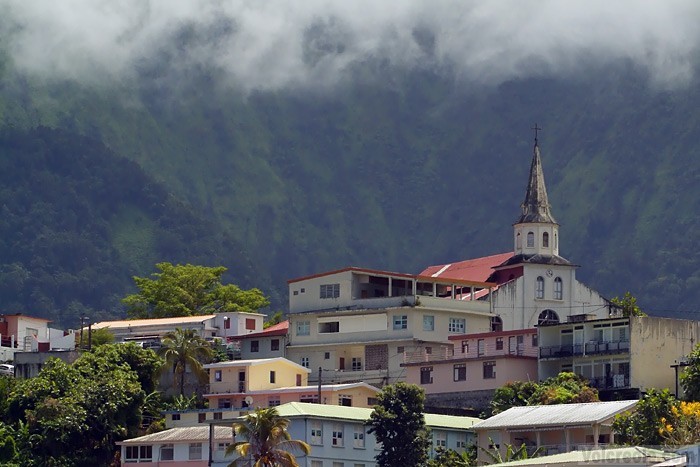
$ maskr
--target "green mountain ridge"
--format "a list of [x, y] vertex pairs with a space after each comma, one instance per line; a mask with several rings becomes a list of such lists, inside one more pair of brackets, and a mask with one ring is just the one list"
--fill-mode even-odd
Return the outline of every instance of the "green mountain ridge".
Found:
[[[187, 203], [217, 232], [231, 238], [251, 260], [242, 286], [259, 286], [273, 296], [273, 308], [285, 307], [286, 279], [351, 265], [417, 273], [425, 266], [511, 250], [511, 223], [516, 219], [524, 193], [532, 147], [530, 127], [536, 120], [544, 129], [540, 139], [546, 180], [555, 217], [561, 224], [562, 255], [582, 266], [578, 278], [610, 297], [631, 291], [651, 314], [697, 312], [700, 308], [700, 261], [694, 249], [700, 237], [697, 214], [700, 202], [698, 150], [700, 142], [697, 84], [671, 91], [653, 90], [642, 73], [624, 64], [614, 69], [592, 70], [590, 76], [565, 79], [544, 77], [511, 81], [487, 89], [471, 88], [448, 74], [418, 70], [389, 73], [385, 81], [374, 75], [327, 90], [281, 90], [244, 95], [217, 83], [220, 78], [204, 70], [169, 88], [146, 76], [137, 84], [98, 88], [71, 82], [50, 82], [19, 75], [6, 66], [0, 94], [0, 127], [29, 129], [44, 125], [100, 141], [114, 153], [134, 161], [170, 195]], [[143, 273], [149, 263], [179, 257], [182, 261], [217, 260], [236, 271], [239, 265], [218, 252], [198, 256], [184, 250], [165, 258], [149, 246], [155, 237], [152, 218], [142, 213], [139, 202], [124, 207], [114, 216], [112, 246], [124, 259], [124, 276]], [[121, 282], [108, 293], [118, 295], [128, 288]], [[180, 220], [175, 214], [162, 229], [174, 228]]]

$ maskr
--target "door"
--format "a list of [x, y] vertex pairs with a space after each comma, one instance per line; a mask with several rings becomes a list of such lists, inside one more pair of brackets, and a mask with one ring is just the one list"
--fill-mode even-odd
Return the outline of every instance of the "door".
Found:
[[340, 357], [339, 360], [339, 369], [341, 370], [345, 370], [345, 359], [344, 357]]

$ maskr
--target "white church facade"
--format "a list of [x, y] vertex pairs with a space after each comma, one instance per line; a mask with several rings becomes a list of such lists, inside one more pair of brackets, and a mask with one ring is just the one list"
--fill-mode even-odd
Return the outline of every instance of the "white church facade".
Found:
[[483, 296], [479, 299], [490, 298], [492, 309], [497, 316], [492, 330], [515, 330], [532, 328], [540, 324], [552, 324], [571, 321], [608, 318], [611, 310], [609, 302], [596, 291], [576, 279], [577, 266], [558, 254], [560, 244], [559, 225], [552, 215], [546, 189], [538, 143], [536, 138], [525, 199], [521, 206], [522, 213], [513, 226], [513, 252], [505, 253], [452, 263], [431, 266], [422, 271], [419, 275], [445, 279], [464, 280], [497, 283], [490, 291], [490, 297]]

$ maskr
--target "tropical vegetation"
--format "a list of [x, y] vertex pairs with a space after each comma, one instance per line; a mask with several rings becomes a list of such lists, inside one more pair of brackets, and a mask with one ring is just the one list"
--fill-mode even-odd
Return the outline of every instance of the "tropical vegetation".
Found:
[[193, 329], [183, 329], [177, 328], [172, 332], [166, 333], [161, 340], [161, 346], [158, 350], [158, 355], [165, 359], [161, 371], [168, 371], [172, 368], [174, 386], [179, 388], [179, 395], [184, 397], [186, 373], [188, 368], [201, 383], [206, 383], [209, 375], [203, 367], [203, 363], [208, 363], [214, 355], [210, 344]]
[[230, 455], [235, 453], [239, 456], [231, 463], [229, 467], [298, 467], [297, 456], [310, 454], [311, 448], [308, 444], [300, 440], [293, 440], [287, 431], [289, 420], [279, 416], [276, 408], [258, 408], [241, 422], [234, 423], [233, 428], [235, 432], [235, 437], [244, 439], [244, 441], [237, 441], [228, 447], [226, 453]]

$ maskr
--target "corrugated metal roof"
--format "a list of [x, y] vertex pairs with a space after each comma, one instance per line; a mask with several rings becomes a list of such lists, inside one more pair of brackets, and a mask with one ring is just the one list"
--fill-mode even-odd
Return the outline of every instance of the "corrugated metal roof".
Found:
[[265, 337], [287, 335], [289, 327], [289, 322], [290, 321], [286, 320], [271, 326], [259, 332], [235, 336], [231, 336], [232, 339], [235, 340], [247, 339]]
[[[209, 437], [209, 426], [195, 426], [191, 427], [179, 427], [127, 440], [116, 443], [120, 445], [148, 444], [165, 443], [199, 442], [198, 441], [208, 442]], [[214, 435], [216, 440], [232, 440], [232, 428], [224, 426], [215, 426], [215, 431]]]
[[580, 465], [584, 463], [594, 463], [598, 465], [603, 462], [609, 462], [613, 464], [628, 464], [635, 460], [645, 460], [648, 462], [659, 462], [678, 457], [678, 454], [665, 452], [660, 450], [642, 447], [622, 447], [624, 448], [602, 449], [571, 451], [571, 452], [501, 463], [492, 465], [508, 467], [531, 466], [558, 466], [564, 464]]
[[485, 282], [493, 272], [493, 268], [501, 264], [513, 256], [513, 252], [508, 252], [489, 256], [471, 259], [448, 264], [429, 266], [419, 274], [422, 276], [431, 276], [446, 279], [455, 279], [481, 282]]
[[215, 315], [200, 315], [198, 316], [187, 316], [183, 317], [161, 318], [128, 320], [106, 321], [97, 323], [92, 326], [93, 329], [108, 328], [121, 328], [143, 326], [154, 326], [171, 325], [180, 323], [184, 324], [199, 323], [215, 317]]
[[513, 407], [505, 411], [479, 423], [474, 426], [474, 430], [495, 429], [507, 429], [512, 430], [517, 429], [567, 425], [567, 426], [599, 423], [616, 415], [632, 408], [637, 404], [638, 400], [625, 400], [619, 401], [567, 404]]

